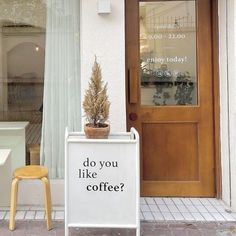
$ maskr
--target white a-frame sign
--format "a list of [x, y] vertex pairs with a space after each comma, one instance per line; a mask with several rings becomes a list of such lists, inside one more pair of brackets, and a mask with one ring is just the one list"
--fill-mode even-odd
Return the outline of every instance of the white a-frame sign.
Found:
[[139, 136], [137, 131], [132, 127], [129, 133], [115, 133], [110, 135], [108, 139], [86, 139], [83, 133], [78, 133], [74, 132], [68, 133], [66, 130], [65, 145], [65, 234], [68, 235], [68, 227], [98, 228], [131, 228], [136, 229], [136, 236], [140, 235], [139, 201], [140, 197], [140, 183], [139, 150]]

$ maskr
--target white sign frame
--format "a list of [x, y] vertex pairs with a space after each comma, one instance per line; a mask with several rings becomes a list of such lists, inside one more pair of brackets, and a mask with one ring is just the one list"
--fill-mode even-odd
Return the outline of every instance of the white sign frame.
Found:
[[[139, 137], [138, 132], [133, 128], [131, 128], [130, 132], [126, 132], [110, 134], [108, 139], [86, 139], [84, 133], [80, 132], [72, 132], [68, 133], [67, 128], [65, 135], [65, 235], [68, 236], [70, 227], [88, 228], [125, 228], [136, 229], [136, 236], [140, 236], [140, 172]], [[113, 214], [109, 219], [105, 218], [104, 223], [101, 219], [100, 222], [96, 222], [96, 217], [92, 223], [85, 220], [80, 218], [78, 211], [68, 205], [76, 198], [84, 194], [86, 197], [81, 196], [82, 202], [77, 203], [75, 208], [79, 209], [84, 208], [85, 202], [82, 200], [96, 196], [93, 194], [101, 194], [95, 192], [89, 195], [88, 191], [82, 190], [82, 180], [77, 178], [74, 171], [75, 166], [77, 166], [76, 160], [74, 155], [77, 155], [78, 159], [78, 166], [81, 165], [82, 161], [79, 157], [81, 148], [84, 144], [85, 152], [88, 150], [87, 145], [93, 144], [93, 151], [95, 147], [106, 148], [98, 150], [108, 150], [110, 146], [106, 145], [113, 145], [115, 149], [117, 145], [122, 145], [122, 148], [119, 148], [119, 157], [121, 152], [124, 152], [118, 161], [122, 162], [124, 160], [130, 158], [127, 162], [114, 171], [108, 172], [111, 177], [113, 172], [116, 179], [117, 171], [121, 172], [117, 175], [123, 176], [126, 173], [130, 173], [130, 177], [126, 179], [128, 183], [124, 192], [122, 192], [122, 196], [125, 195], [125, 198], [118, 198], [121, 204], [118, 208], [112, 203], [113, 199], [115, 204], [118, 200], [109, 196], [107, 202], [111, 203], [114, 207], [113, 211], [119, 214]], [[121, 219], [116, 215], [123, 215], [123, 212], [129, 216], [127, 222]], [[85, 218], [92, 219], [94, 211], [97, 212], [94, 208], [92, 213], [87, 211]], [[95, 207], [103, 203], [96, 197], [97, 202]], [[129, 202], [128, 207], [122, 207], [127, 205], [127, 198]], [[81, 213], [81, 218], [85, 217]], [[125, 153], [128, 149], [129, 154]], [[114, 156], [113, 152], [110, 156]], [[88, 200], [87, 204], [90, 205]], [[129, 208], [130, 210], [130, 216], [129, 213]]]

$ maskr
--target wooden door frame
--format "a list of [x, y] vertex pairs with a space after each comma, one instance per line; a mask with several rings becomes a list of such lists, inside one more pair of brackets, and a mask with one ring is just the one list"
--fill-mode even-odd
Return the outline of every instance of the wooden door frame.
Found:
[[[218, 0], [211, 0], [211, 14], [212, 36], [212, 61], [213, 91], [213, 113], [214, 119], [213, 123], [214, 125], [214, 154], [215, 182], [216, 198], [221, 199], [222, 197], [222, 178], [221, 163], [220, 131], [220, 95], [219, 91], [220, 87], [219, 74], [219, 35], [218, 12]], [[125, 75], [126, 81], [125, 80], [126, 89], [126, 123], [128, 128], [128, 123], [129, 119], [128, 115], [129, 99], [129, 88], [128, 79], [127, 56], [127, 43], [126, 32], [125, 34], [125, 52], [126, 64], [125, 62], [126, 76]], [[125, 6], [125, 29], [127, 24], [126, 15], [126, 3]], [[130, 0], [124, 0], [125, 2]]]
[[221, 155], [220, 149], [221, 151], [220, 140], [220, 94], [219, 89], [220, 91], [219, 69], [219, 32], [218, 11], [218, 0], [211, 0], [212, 26], [212, 47], [213, 69], [213, 99], [214, 105], [213, 103], [214, 115], [214, 148], [215, 168], [216, 198], [222, 199], [222, 181], [221, 160]]

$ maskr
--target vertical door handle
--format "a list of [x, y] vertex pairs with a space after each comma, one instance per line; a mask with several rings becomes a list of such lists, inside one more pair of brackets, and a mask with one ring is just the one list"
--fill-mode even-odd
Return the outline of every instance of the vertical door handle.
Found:
[[134, 104], [138, 102], [138, 93], [137, 95], [138, 91], [137, 92], [138, 88], [138, 83], [136, 69], [134, 68], [129, 68], [128, 71], [128, 87], [129, 99], [129, 103]]

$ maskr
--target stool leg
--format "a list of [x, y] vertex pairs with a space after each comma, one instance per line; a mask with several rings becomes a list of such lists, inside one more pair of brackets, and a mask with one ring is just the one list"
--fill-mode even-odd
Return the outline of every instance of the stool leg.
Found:
[[44, 177], [41, 179], [44, 185], [45, 191], [44, 190], [45, 194], [45, 205], [47, 224], [47, 229], [50, 230], [52, 229], [52, 223], [51, 214], [52, 212], [51, 199], [50, 184], [48, 178]]
[[9, 230], [11, 230], [11, 231], [15, 229], [15, 219], [16, 209], [17, 199], [18, 187], [18, 183], [19, 179], [15, 178], [14, 178], [12, 182], [11, 193], [10, 211], [10, 217], [9, 226]]

